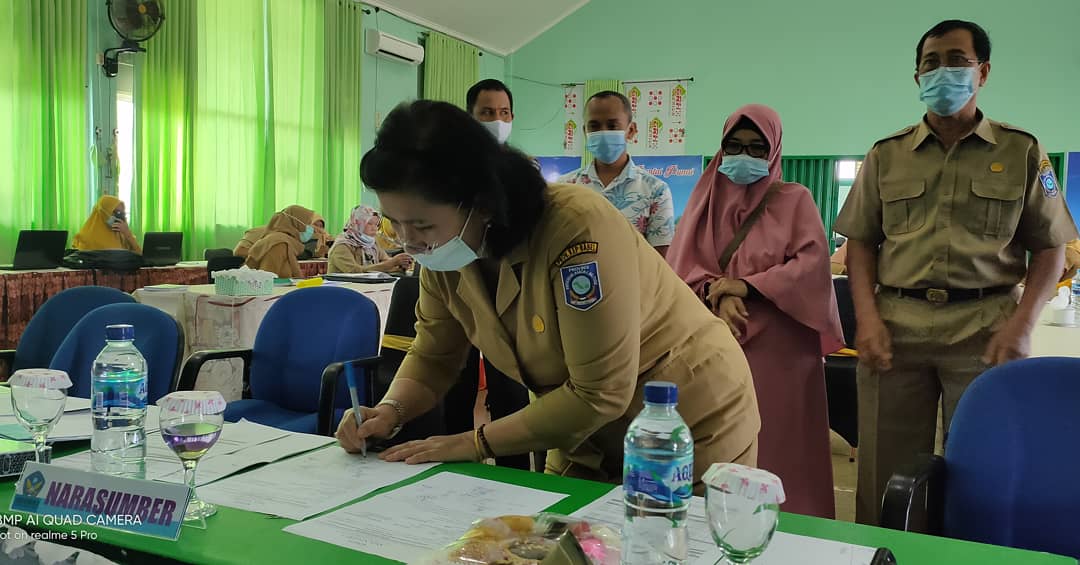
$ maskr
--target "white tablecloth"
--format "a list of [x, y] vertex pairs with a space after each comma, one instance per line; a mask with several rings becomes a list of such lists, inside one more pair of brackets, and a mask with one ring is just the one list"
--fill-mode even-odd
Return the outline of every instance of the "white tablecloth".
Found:
[[[193, 352], [216, 349], [251, 348], [260, 324], [269, 309], [280, 296], [292, 291], [296, 287], [275, 287], [273, 295], [257, 297], [233, 297], [216, 295], [213, 285], [199, 285], [177, 290], [138, 289], [133, 294], [137, 301], [160, 309], [174, 317], [184, 329], [186, 344], [185, 358]], [[210, 361], [201, 370], [196, 383], [196, 390], [217, 390], [229, 401], [240, 399], [242, 390], [242, 362], [238, 360]], [[378, 308], [381, 322], [380, 331], [384, 329], [394, 283], [376, 284], [333, 283], [361, 293], [374, 301]]]
[[1043, 312], [1040, 320], [1033, 330], [1032, 334], [1031, 355], [1034, 357], [1049, 356], [1080, 357], [1080, 327], [1062, 327], [1050, 325], [1051, 313], [1048, 306]]

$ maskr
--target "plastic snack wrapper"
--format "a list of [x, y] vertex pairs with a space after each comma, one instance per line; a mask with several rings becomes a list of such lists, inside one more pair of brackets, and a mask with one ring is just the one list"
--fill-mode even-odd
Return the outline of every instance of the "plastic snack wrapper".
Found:
[[542, 513], [535, 516], [504, 516], [479, 520], [455, 542], [415, 563], [421, 565], [618, 565], [620, 560], [620, 540], [619, 533], [603, 525], [594, 526], [585, 521], [551, 513]]

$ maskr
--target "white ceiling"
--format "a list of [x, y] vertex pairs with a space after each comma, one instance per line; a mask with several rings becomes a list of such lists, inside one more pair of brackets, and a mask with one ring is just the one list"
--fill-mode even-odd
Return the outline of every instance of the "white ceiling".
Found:
[[550, 28], [588, 2], [588, 0], [361, 0], [366, 4], [384, 9], [412, 22], [457, 38], [499, 55], [505, 56], [515, 51]]

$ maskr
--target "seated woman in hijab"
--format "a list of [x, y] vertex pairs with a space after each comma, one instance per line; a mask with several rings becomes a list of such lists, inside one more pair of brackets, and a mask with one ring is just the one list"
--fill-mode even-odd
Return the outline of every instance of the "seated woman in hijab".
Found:
[[395, 272], [406, 270], [411, 267], [412, 259], [406, 254], [399, 254], [392, 258], [378, 246], [376, 239], [381, 221], [377, 212], [371, 207], [362, 205], [353, 208], [349, 222], [341, 236], [337, 237], [329, 253], [328, 273]]
[[119, 249], [127, 250], [142, 255], [142, 249], [132, 232], [127, 221], [125, 203], [114, 196], [105, 195], [101, 197], [95, 205], [90, 216], [76, 235], [72, 244], [75, 249], [86, 251], [96, 250]]
[[781, 181], [782, 127], [778, 113], [763, 105], [748, 105], [737, 110], [725, 123], [722, 146], [693, 191], [666, 258], [676, 272], [731, 329], [749, 361], [761, 414], [757, 467], [779, 474], [788, 498], [781, 509], [790, 512], [831, 518], [835, 515], [829, 429], [822, 357], [842, 347], [842, 335], [829, 264], [829, 249], [822, 221], [809, 189], [799, 184]]
[[325, 229], [325, 220], [320, 214], [315, 214], [312, 224], [314, 228], [314, 235], [312, 239], [304, 244], [304, 248], [299, 258], [301, 260], [322, 259], [327, 258], [331, 242], [333, 238]]
[[304, 244], [313, 239], [315, 231], [312, 222], [315, 215], [313, 211], [297, 205], [292, 205], [273, 215], [266, 227], [266, 233], [252, 245], [247, 255], [245, 263], [249, 268], [272, 272], [281, 278], [301, 278], [302, 274], [297, 257], [303, 250]]
[[265, 235], [267, 229], [266, 226], [258, 226], [245, 231], [241, 239], [233, 250], [235, 256], [246, 258], [252, 246], [261, 238]]

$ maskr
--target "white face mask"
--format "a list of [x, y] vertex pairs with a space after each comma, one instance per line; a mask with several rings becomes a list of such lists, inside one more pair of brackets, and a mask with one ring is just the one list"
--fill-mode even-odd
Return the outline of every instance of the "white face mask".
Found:
[[505, 144], [508, 140], [511, 134], [512, 128], [512, 123], [499, 120], [487, 122], [480, 122], [497, 140], [501, 144]]

